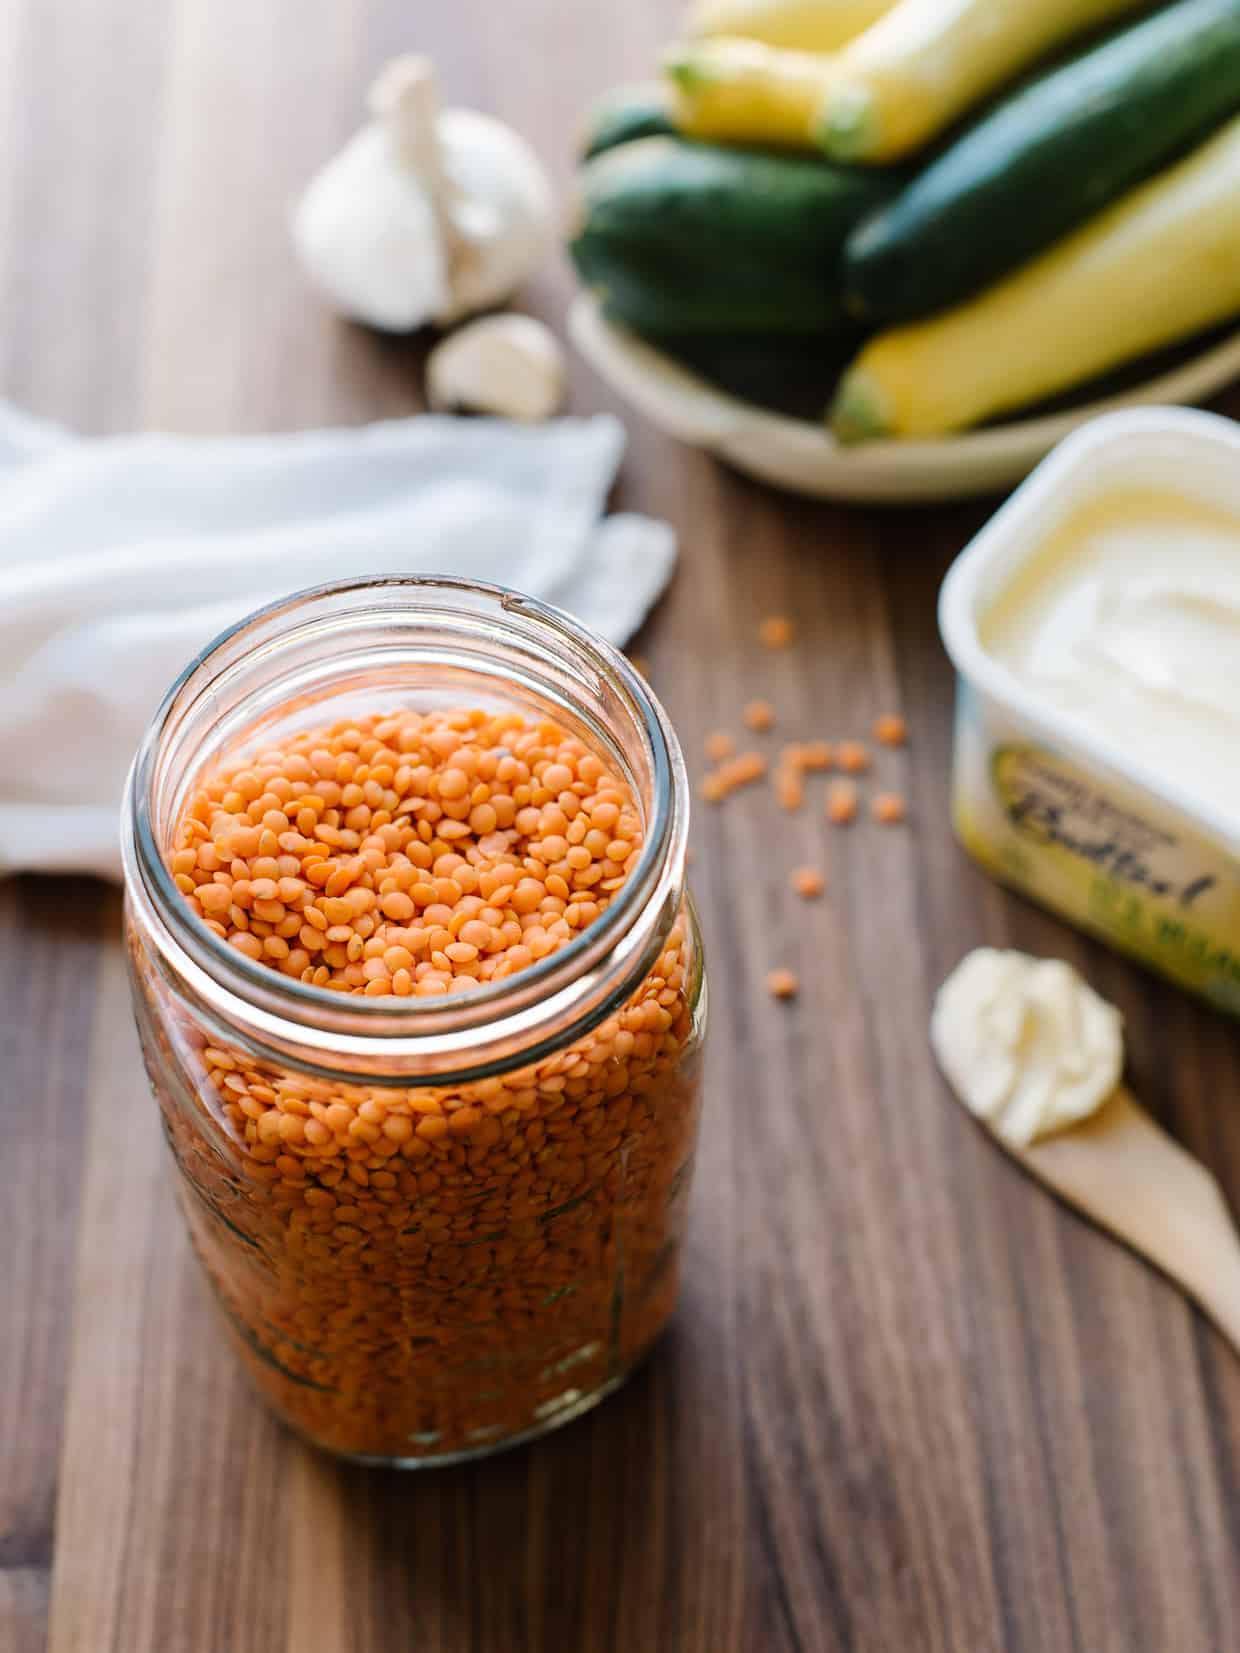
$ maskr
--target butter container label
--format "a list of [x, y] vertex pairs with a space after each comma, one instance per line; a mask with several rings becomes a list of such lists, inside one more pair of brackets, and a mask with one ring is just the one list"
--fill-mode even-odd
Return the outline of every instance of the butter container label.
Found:
[[962, 683], [957, 712], [954, 808], [957, 833], [968, 852], [996, 877], [1234, 1015], [1240, 1015], [1240, 861], [1160, 800], [1107, 773], [1095, 772], [1031, 739], [1029, 733]]

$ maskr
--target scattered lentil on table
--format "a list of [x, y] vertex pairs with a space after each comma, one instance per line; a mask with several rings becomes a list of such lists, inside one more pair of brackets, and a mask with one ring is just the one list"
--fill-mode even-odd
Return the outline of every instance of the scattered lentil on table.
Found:
[[791, 620], [787, 616], [775, 614], [764, 618], [759, 625], [758, 636], [763, 646], [772, 649], [783, 649], [789, 647], [794, 639], [795, 629]]
[[861, 774], [867, 772], [871, 766], [871, 756], [864, 744], [857, 741], [847, 740], [840, 743], [836, 750], [835, 758], [840, 769], [849, 774]]
[[708, 802], [720, 802], [740, 787], [752, 784], [764, 777], [768, 767], [766, 758], [758, 752], [748, 751], [726, 760], [704, 778], [701, 788], [701, 796]]
[[908, 734], [905, 718], [896, 714], [889, 714], [880, 717], [876, 720], [873, 731], [875, 740], [880, 744], [887, 747], [899, 747], [907, 744]]
[[788, 760], [786, 753], [774, 775], [774, 783], [777, 800], [781, 808], [790, 812], [800, 809], [804, 801], [804, 785], [802, 772], [799, 764]]
[[858, 796], [856, 787], [850, 782], [840, 781], [833, 784], [828, 792], [826, 810], [828, 820], [837, 825], [847, 825], [855, 821], [858, 811]]
[[871, 804], [872, 815], [877, 822], [884, 825], [892, 825], [902, 823], [906, 818], [907, 810], [903, 798], [896, 794], [884, 793], [875, 796]]
[[825, 740], [812, 740], [801, 744], [796, 748], [800, 767], [807, 772], [823, 772], [832, 768], [835, 760], [834, 748]]

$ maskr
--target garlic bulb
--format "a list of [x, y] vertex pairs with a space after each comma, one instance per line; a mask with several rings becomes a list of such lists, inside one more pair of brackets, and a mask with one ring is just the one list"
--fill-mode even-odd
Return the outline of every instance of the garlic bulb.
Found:
[[550, 185], [541, 164], [525, 141], [504, 124], [472, 110], [439, 111], [433, 67], [426, 59], [412, 56], [396, 59], [377, 77], [368, 100], [374, 118], [312, 179], [292, 216], [293, 241], [309, 277], [343, 312], [386, 331], [409, 331], [428, 323], [444, 324], [505, 301], [539, 262], [552, 238], [554, 210]]
[[439, 411], [466, 411], [531, 422], [549, 419], [562, 405], [565, 388], [564, 352], [554, 334], [542, 323], [525, 315], [497, 315], [470, 323], [446, 339], [431, 352], [427, 368], [427, 396], [432, 408]]

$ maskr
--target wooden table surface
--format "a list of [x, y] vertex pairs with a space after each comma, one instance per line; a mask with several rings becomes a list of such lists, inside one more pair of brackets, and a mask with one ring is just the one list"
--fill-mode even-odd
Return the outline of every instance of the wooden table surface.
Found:
[[[695, 878], [713, 960], [714, 1037], [685, 1296], [673, 1334], [630, 1386], [595, 1415], [536, 1446], [474, 1467], [413, 1477], [334, 1467], [283, 1436], [243, 1387], [188, 1255], [130, 1027], [114, 893], [86, 881], [23, 879], [0, 887], [0, 1653], [747, 1653], [1224, 1650], [1240, 1635], [1240, 1373], [1234, 1356], [1172, 1289], [1026, 1181], [948, 1099], [926, 1048], [932, 990], [964, 949], [982, 941], [1071, 957], [1128, 1015], [1135, 1089], [1240, 1202], [1237, 1029], [988, 883], [955, 848], [946, 817], [952, 680], [935, 635], [934, 602], [941, 575], [988, 508], [852, 511], [776, 498], [633, 421], [621, 503], [672, 519], [684, 546], [676, 584], [640, 643], [699, 773], [703, 738], [756, 694], [773, 700], [786, 735], [864, 732], [878, 712], [904, 711], [913, 741], [882, 768], [912, 804], [908, 829], [828, 829], [819, 807], [783, 817], [765, 790], [697, 814]], [[529, 132], [567, 183], [578, 111], [606, 83], [646, 71], [677, 10], [672, 0], [598, 6], [546, 0], [406, 6], [395, 0], [10, 0], [0, 21], [0, 393], [92, 432], [151, 426], [206, 432], [359, 420], [417, 408], [419, 351], [335, 323], [305, 290], [288, 256], [284, 211], [307, 172], [354, 124], [368, 77], [387, 55], [414, 45], [436, 52], [450, 97], [494, 109]], [[777, 656], [757, 645], [755, 619], [775, 610], [799, 617], [798, 646]], [[531, 290], [531, 308], [560, 319], [572, 282], [562, 259]], [[805, 861], [829, 868], [829, 898], [802, 904], [787, 889], [787, 869]], [[800, 1002], [777, 1006], [763, 988], [774, 964], [801, 972]], [[615, 407], [591, 375], [576, 369], [575, 409]]]

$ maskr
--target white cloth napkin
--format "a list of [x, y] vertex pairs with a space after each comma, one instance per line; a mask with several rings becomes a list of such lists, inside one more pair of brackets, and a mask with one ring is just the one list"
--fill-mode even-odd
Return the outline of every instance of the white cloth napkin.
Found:
[[128, 763], [163, 693], [182, 667], [220, 631], [269, 601], [330, 579], [388, 573], [448, 573], [501, 583], [564, 607], [618, 644], [635, 631], [671, 576], [677, 545], [667, 525], [632, 515], [601, 516], [625, 445], [622, 426], [607, 416], [524, 428], [501, 422], [418, 417], [357, 428], [238, 438], [196, 438], [154, 434], [82, 439], [0, 405], [0, 876], [24, 870], [89, 872], [119, 877], [117, 814]]

